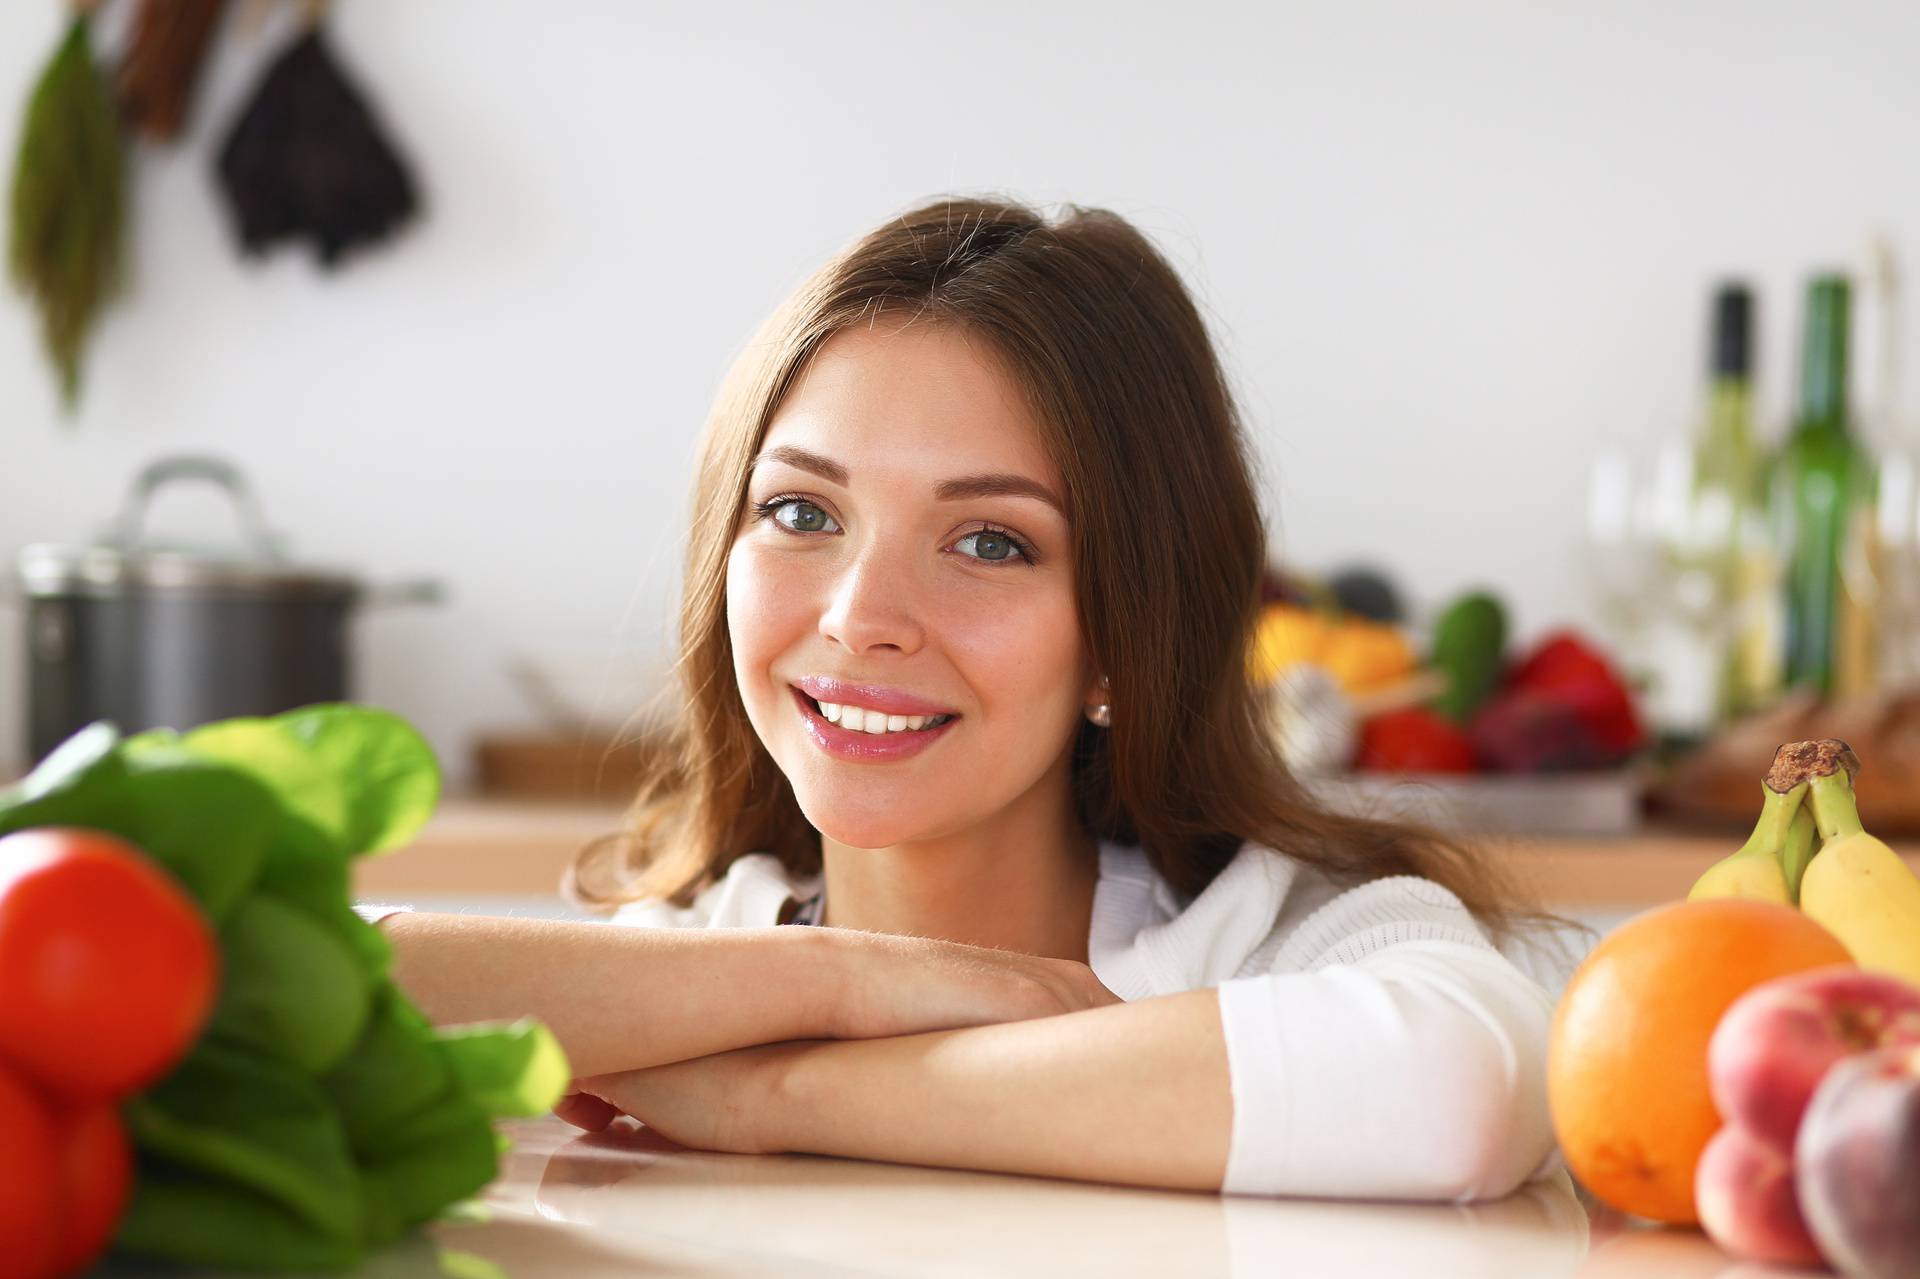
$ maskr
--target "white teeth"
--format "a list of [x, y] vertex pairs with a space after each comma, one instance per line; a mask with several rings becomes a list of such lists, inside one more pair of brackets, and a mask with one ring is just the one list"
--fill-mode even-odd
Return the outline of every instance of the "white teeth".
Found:
[[820, 712], [825, 719], [851, 731], [859, 731], [877, 735], [890, 732], [919, 731], [935, 721], [951, 717], [890, 715], [879, 711], [848, 705], [819, 702]]

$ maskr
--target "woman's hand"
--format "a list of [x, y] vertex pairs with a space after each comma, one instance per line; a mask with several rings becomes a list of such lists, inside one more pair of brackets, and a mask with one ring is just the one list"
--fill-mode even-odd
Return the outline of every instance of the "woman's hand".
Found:
[[[554, 1107], [555, 1115], [570, 1124], [590, 1132], [599, 1132], [607, 1128], [620, 1111], [602, 1098], [582, 1090], [582, 1081], [576, 1079], [571, 1081], [567, 1092]], [[603, 1076], [610, 1079], [616, 1076]]]
[[1056, 1015], [1121, 1002], [1084, 963], [938, 940], [840, 929], [819, 930], [835, 955], [838, 977], [831, 1036], [844, 1039], [875, 1038]]
[[690, 1148], [731, 1153], [773, 1153], [779, 1148], [771, 1139], [768, 1123], [776, 1114], [777, 1081], [788, 1059], [808, 1046], [804, 1042], [747, 1048], [668, 1065], [574, 1080], [574, 1089], [555, 1110], [561, 1118], [590, 1131], [602, 1131], [618, 1114], [627, 1113], [667, 1140]]

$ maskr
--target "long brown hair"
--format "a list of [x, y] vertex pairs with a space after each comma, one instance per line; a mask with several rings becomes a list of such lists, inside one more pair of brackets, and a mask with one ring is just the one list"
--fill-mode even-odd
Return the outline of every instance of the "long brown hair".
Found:
[[685, 567], [678, 670], [684, 709], [636, 798], [623, 832], [586, 848], [569, 871], [565, 890], [579, 904], [601, 908], [644, 898], [684, 904], [746, 852], [768, 851], [796, 875], [820, 870], [820, 839], [750, 724], [735, 683], [725, 608], [725, 568], [746, 497], [750, 462], [787, 390], [828, 337], [856, 322], [896, 309], [988, 338], [1025, 391], [1066, 489], [1081, 627], [1095, 664], [1111, 679], [1111, 727], [1080, 723], [1072, 760], [1072, 791], [1080, 820], [1095, 837], [1138, 845], [1177, 892], [1197, 895], [1250, 839], [1353, 884], [1391, 875], [1420, 875], [1448, 887], [1497, 936], [1528, 909], [1496, 868], [1428, 830], [1328, 811], [1314, 802], [1281, 760], [1262, 690], [1250, 680], [1247, 660], [1268, 544], [1242, 424], [1202, 318], [1174, 270], [1130, 223], [1106, 210], [1069, 206], [1053, 220], [1009, 200], [955, 198], [932, 201], [867, 234], [815, 272], [770, 318], [730, 371], [706, 426]]

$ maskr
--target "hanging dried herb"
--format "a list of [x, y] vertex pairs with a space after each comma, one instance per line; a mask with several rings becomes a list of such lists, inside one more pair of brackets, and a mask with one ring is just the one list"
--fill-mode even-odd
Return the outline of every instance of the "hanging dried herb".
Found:
[[184, 124], [212, 32], [225, 9], [226, 0], [142, 0], [130, 43], [117, 70], [116, 82], [122, 114], [130, 128], [158, 141], [172, 141], [178, 136]]
[[126, 186], [123, 142], [107, 84], [94, 65], [87, 15], [75, 16], [64, 39], [33, 90], [25, 115], [11, 188], [10, 271], [15, 281], [40, 309], [43, 340], [60, 375], [64, 402], [70, 410], [78, 398], [81, 349], [95, 318], [120, 281], [126, 208]]
[[314, 244], [323, 263], [331, 268], [348, 249], [380, 240], [412, 216], [418, 207], [415, 183], [366, 101], [342, 72], [317, 22], [299, 37], [276, 59], [232, 129], [218, 157], [218, 178], [230, 205], [244, 250], [259, 254], [279, 241], [306, 239]]

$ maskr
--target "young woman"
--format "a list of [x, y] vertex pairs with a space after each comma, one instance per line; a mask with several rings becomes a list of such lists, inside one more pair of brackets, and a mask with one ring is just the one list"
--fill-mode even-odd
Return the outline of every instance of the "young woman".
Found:
[[1010, 202], [950, 199], [915, 209], [862, 238], [819, 271], [778, 310], [732, 370], [709, 422], [695, 498], [681, 625], [684, 715], [671, 761], [642, 790], [622, 838], [584, 853], [569, 887], [629, 928], [419, 915], [389, 919], [398, 979], [438, 1022], [535, 1012], [555, 1027], [582, 1077], [561, 1113], [590, 1128], [624, 1111], [682, 1144], [729, 1151], [794, 1151], [1225, 1192], [1439, 1199], [1498, 1197], [1553, 1163], [1543, 1072], [1551, 997], [1502, 952], [1526, 920], [1492, 869], [1424, 831], [1323, 811], [1282, 766], [1245, 661], [1268, 544], [1241, 425], [1201, 318], [1173, 270], [1138, 232], [1112, 213], [1076, 208], [1053, 220]]

